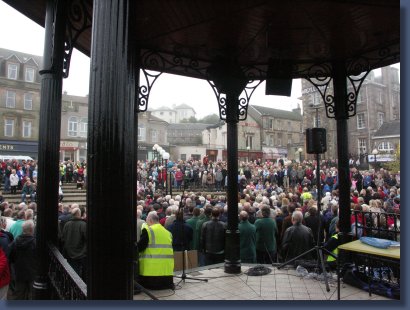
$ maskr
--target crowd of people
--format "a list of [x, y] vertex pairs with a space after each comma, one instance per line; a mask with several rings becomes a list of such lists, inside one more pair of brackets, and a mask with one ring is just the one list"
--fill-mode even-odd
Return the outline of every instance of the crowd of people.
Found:
[[[139, 253], [139, 281], [149, 288], [172, 288], [172, 281], [174, 262], [172, 253], [176, 251], [197, 250], [199, 266], [223, 263], [225, 256], [225, 238], [229, 207], [225, 196], [227, 173], [226, 162], [189, 160], [189, 161], [168, 162], [164, 167], [153, 161], [137, 162], [136, 247]], [[322, 161], [320, 167], [320, 189], [316, 187], [316, 162], [275, 162], [255, 160], [251, 162], [240, 162], [238, 173], [238, 225], [240, 240], [240, 258], [243, 263], [269, 264], [287, 261], [307, 251], [319, 243], [324, 244], [329, 252], [337, 253], [339, 194], [336, 162]], [[35, 202], [13, 205], [4, 200], [0, 205], [1, 218], [0, 247], [0, 298], [29, 299], [36, 266], [35, 228], [37, 207]], [[356, 236], [363, 235], [400, 240], [400, 172], [393, 174], [382, 168], [377, 171], [373, 169], [362, 171], [352, 165], [350, 174], [351, 186], [351, 217], [352, 231]], [[74, 270], [87, 282], [86, 259], [87, 255], [86, 236], [87, 215], [86, 208], [75, 204], [70, 205], [59, 202], [58, 230], [60, 250]], [[86, 179], [86, 165], [66, 163], [61, 166], [61, 182], [74, 182]], [[36, 179], [35, 168], [26, 164], [25, 172], [29, 178], [23, 186]], [[9, 179], [14, 170], [22, 169], [6, 165], [2, 172], [4, 188], [8, 185], [6, 170], [10, 170]], [[318, 189], [322, 200], [317, 205]], [[335, 259], [330, 255], [327, 259], [331, 263]], [[169, 191], [171, 185], [174, 191], [173, 195]], [[210, 174], [215, 181], [208, 181]]]

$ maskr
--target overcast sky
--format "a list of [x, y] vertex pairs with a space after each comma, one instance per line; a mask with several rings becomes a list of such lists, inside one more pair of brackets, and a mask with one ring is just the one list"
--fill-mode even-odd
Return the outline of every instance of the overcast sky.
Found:
[[[218, 114], [218, 106], [216, 98], [212, 89], [206, 81], [167, 74], [163, 74], [157, 80], [152, 89], [150, 96], [149, 108], [157, 108], [161, 106], [169, 106], [173, 104], [177, 105], [184, 103], [193, 107], [197, 114], [197, 118], [201, 118], [207, 115], [214, 113]], [[36, 55], [42, 55], [44, 47], [44, 28], [33, 22], [0, 0], [0, 26], [1, 32], [0, 47]], [[86, 96], [89, 92], [89, 73], [90, 61], [88, 57], [74, 49], [71, 61], [69, 78], [63, 80], [63, 90], [72, 95]], [[301, 104], [301, 100], [297, 99], [301, 96], [301, 84], [300, 80], [293, 80], [292, 93], [291, 97], [271, 96], [265, 96], [265, 83], [263, 82], [255, 91], [250, 101], [250, 104], [258, 105], [286, 110], [290, 110], [297, 107], [298, 103]]]

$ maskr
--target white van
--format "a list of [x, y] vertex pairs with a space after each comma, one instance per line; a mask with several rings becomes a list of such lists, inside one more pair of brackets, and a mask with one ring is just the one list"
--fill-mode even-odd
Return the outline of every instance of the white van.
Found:
[[7, 160], [11, 160], [15, 159], [19, 161], [20, 163], [22, 160], [29, 161], [27, 160], [32, 160], [34, 159], [29, 156], [19, 155], [0, 155], [0, 160], [4, 160], [3, 161]]

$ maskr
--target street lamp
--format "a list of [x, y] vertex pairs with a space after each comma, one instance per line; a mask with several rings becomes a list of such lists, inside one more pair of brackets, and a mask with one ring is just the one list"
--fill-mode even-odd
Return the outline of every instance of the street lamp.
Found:
[[302, 160], [302, 153], [303, 149], [301, 147], [298, 149], [299, 155], [299, 161], [301, 164]]
[[376, 149], [373, 149], [372, 153], [374, 156], [374, 169], [376, 173], [376, 159], [378, 152], [379, 151], [375, 148]]
[[153, 152], [153, 159], [155, 162], [155, 158], [157, 157], [157, 151], [159, 147], [159, 146], [158, 144], [154, 144], [152, 148]]
[[248, 146], [246, 147], [248, 154], [248, 163], [250, 160], [250, 146]]
[[168, 161], [170, 157], [170, 154], [168, 152], [164, 152], [162, 156], [165, 161], [165, 167], [164, 165], [166, 173], [165, 176], [165, 186], [166, 196], [168, 193]]

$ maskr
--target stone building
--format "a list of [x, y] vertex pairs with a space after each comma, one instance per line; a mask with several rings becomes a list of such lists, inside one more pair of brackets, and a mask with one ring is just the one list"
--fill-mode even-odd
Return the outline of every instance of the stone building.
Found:
[[38, 145], [39, 118], [40, 106], [40, 79], [39, 72], [42, 62], [42, 57], [10, 50], [0, 48], [0, 155], [25, 155], [37, 159]]
[[137, 132], [138, 145], [137, 160], [152, 160], [154, 157], [153, 147], [156, 143], [169, 153], [170, 152], [169, 145], [167, 137], [167, 128], [169, 124], [165, 121], [155, 116], [149, 111], [138, 113], [138, 134]]
[[[374, 135], [385, 122], [400, 121], [400, 90], [399, 69], [389, 66], [370, 72], [363, 83], [357, 98], [356, 115], [348, 120], [349, 142], [349, 153], [351, 158], [355, 160], [360, 159], [361, 162], [367, 159], [367, 155], [371, 153], [374, 148], [377, 148], [377, 141], [373, 139]], [[304, 129], [317, 126], [327, 129], [327, 151], [324, 155], [325, 158], [337, 158], [337, 150], [336, 121], [326, 116], [323, 100], [316, 88], [308, 80], [302, 80], [302, 94], [301, 98], [303, 103], [303, 125]], [[333, 93], [331, 86], [329, 92]]]
[[[301, 109], [299, 107], [290, 111], [270, 108], [254, 105], [250, 105], [248, 108], [248, 116], [252, 117], [260, 127], [260, 142], [263, 160], [274, 160], [280, 158], [287, 158], [290, 160], [298, 160], [299, 156], [298, 149], [304, 145], [303, 140], [303, 133]], [[252, 143], [253, 139], [251, 135], [247, 135], [247, 141]]]
[[171, 124], [178, 123], [179, 123], [183, 120], [188, 120], [192, 117], [196, 117], [196, 113], [194, 109], [188, 105], [187, 104], [183, 104], [177, 105], [173, 104], [172, 107], [164, 106], [154, 109], [150, 110], [153, 116], [157, 117]]
[[61, 161], [69, 160], [69, 159], [75, 162], [79, 161], [81, 162], [86, 161], [87, 153], [87, 141], [88, 119], [88, 97], [81, 96], [69, 95], [65, 91], [62, 96], [62, 110], [61, 121], [60, 156]]

